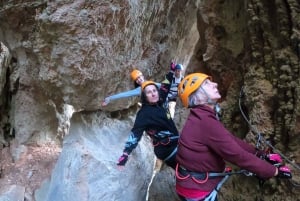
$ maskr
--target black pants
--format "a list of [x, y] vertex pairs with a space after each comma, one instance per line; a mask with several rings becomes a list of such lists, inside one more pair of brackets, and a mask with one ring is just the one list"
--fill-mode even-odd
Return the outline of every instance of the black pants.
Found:
[[165, 161], [165, 162], [167, 165], [175, 170], [177, 164], [176, 159], [176, 152], [172, 157]]
[[[170, 141], [167, 145], [165, 145], [159, 144], [158, 146], [154, 147], [154, 150], [156, 157], [162, 160], [169, 166], [175, 170], [177, 162], [176, 161], [177, 143], [178, 139]], [[170, 154], [174, 154], [171, 157], [170, 156], [169, 158]], [[168, 158], [167, 160], [165, 159]]]

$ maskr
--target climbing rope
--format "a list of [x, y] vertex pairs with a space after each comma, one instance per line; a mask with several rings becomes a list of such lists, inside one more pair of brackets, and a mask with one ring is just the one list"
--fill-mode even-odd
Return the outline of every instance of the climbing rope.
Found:
[[[277, 153], [288, 163], [293, 166], [296, 170], [300, 171], [300, 167], [299, 165], [295, 163], [286, 156], [272, 145], [269, 141], [265, 139], [255, 126], [251, 124], [249, 119], [246, 116], [242, 108], [241, 104], [241, 100], [244, 94], [243, 93], [243, 86], [240, 91], [239, 102], [239, 108], [242, 115], [244, 119], [247, 123], [251, 131], [252, 132], [257, 135], [257, 139], [256, 146], [258, 149], [261, 145], [260, 144], [261, 142], [265, 144], [269, 147], [276, 153]], [[294, 175], [292, 179], [289, 179], [290, 183], [295, 187], [300, 187], [300, 182], [295, 180], [298, 178]], [[298, 179], [299, 181], [299, 178]]]

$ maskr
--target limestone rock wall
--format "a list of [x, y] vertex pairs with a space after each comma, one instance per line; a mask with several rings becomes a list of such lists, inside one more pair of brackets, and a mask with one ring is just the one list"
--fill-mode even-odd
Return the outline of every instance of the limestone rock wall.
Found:
[[[187, 64], [189, 55], [193, 52], [193, 46], [198, 34], [196, 27], [196, 13], [197, 1], [181, 1], [147, 2], [125, 1], [113, 4], [109, 1], [94, 2], [84, 1], [75, 1], [71, 4], [69, 1], [51, 2], [34, 1], [25, 3], [15, 3], [11, 1], [3, 5], [1, 12], [2, 16], [1, 39], [10, 50], [16, 64], [10, 73], [15, 75], [11, 81], [18, 87], [16, 94], [12, 94], [14, 110], [11, 115], [13, 130], [23, 144], [33, 136], [51, 136], [57, 124], [53, 118], [54, 114], [53, 103], [59, 113], [63, 113], [64, 104], [72, 105], [74, 111], [95, 110], [99, 109], [101, 100], [107, 95], [130, 89], [133, 85], [128, 76], [132, 69], [137, 68], [144, 72], [145, 76], [149, 79], [161, 80], [168, 69], [168, 65], [172, 59], [178, 59], [178, 62]], [[131, 105], [132, 101], [124, 100], [119, 106], [113, 105], [104, 110], [117, 110]], [[23, 116], [32, 116], [29, 126], [23, 120]], [[39, 118], [38, 122], [33, 118], [44, 115], [49, 117]], [[45, 115], [49, 111], [53, 115]]]
[[[275, 145], [275, 151], [281, 151], [294, 165], [289, 164], [293, 171], [295, 179], [299, 179], [299, 101], [299, 72], [300, 68], [299, 61], [300, 56], [299, 13], [299, 1], [239, 1], [207, 1], [200, 9], [200, 14], [198, 18], [198, 25], [200, 33], [201, 44], [199, 41], [198, 57], [193, 61], [202, 71], [210, 73], [219, 84], [223, 99], [222, 105], [223, 111], [222, 120], [227, 127], [237, 135], [250, 141], [256, 143], [258, 132]], [[227, 185], [233, 186], [234, 191], [224, 190], [224, 200], [279, 200], [283, 192], [288, 192], [283, 200], [293, 200], [297, 198], [293, 193], [297, 193], [299, 187], [274, 179], [268, 181], [258, 194], [259, 187], [256, 180], [246, 179], [241, 183], [241, 178], [232, 178], [232, 182]], [[250, 132], [249, 125], [242, 116], [239, 106], [239, 99], [241, 91], [243, 87], [243, 95], [240, 100], [242, 109], [254, 132]], [[279, 182], [283, 187], [275, 187]], [[266, 143], [261, 143], [263, 149]], [[238, 191], [241, 195], [234, 193]], [[198, 69], [189, 69], [193, 71]]]
[[[138, 97], [116, 101], [105, 107], [99, 106], [102, 99], [108, 95], [134, 88], [129, 76], [130, 71], [136, 67], [143, 72], [147, 79], [160, 81], [168, 70], [171, 59], [184, 65], [187, 73], [200, 71], [212, 75], [222, 94], [223, 122], [233, 133], [254, 143], [255, 134], [251, 133], [248, 125], [241, 115], [238, 99], [242, 85], [244, 90], [242, 107], [253, 126], [267, 138], [271, 138], [276, 148], [281, 151], [293, 161], [300, 162], [299, 139], [299, 54], [300, 50], [299, 19], [300, 2], [295, 0], [281, 1], [190, 0], [142, 1], [86, 1], [82, 0], [68, 1], [20, 1], [0, 1], [0, 96], [0, 131], [1, 151], [0, 194], [4, 199], [24, 197], [28, 201], [61, 200], [125, 200], [145, 200], [153, 168], [154, 160], [150, 144], [145, 137], [132, 156], [124, 171], [117, 171], [115, 163], [121, 152], [138, 108], [136, 104]], [[298, 189], [274, 179], [268, 181], [259, 193], [256, 180], [233, 177], [222, 189], [220, 200], [296, 200]], [[168, 169], [164, 169], [154, 178], [150, 191], [149, 200], [174, 200], [178, 199], [174, 193], [174, 178]], [[176, 124], [180, 130], [188, 112], [179, 103], [175, 118]], [[46, 153], [41, 151], [38, 159], [37, 150], [45, 149], [46, 144], [57, 147]]]
[[[26, 200], [68, 200], [72, 199], [85, 200], [100, 200], [104, 199], [123, 200], [125, 196], [130, 200], [138, 200], [146, 197], [147, 185], [151, 177], [154, 160], [152, 150], [148, 143], [141, 143], [124, 172], [117, 171], [115, 164], [122, 150], [137, 110], [136, 99], [127, 99], [115, 102], [103, 109], [100, 105], [105, 96], [133, 88], [133, 84], [129, 77], [130, 71], [135, 68], [141, 70], [147, 78], [160, 81], [169, 70], [169, 63], [173, 60], [187, 65], [199, 37], [196, 14], [199, 1], [87, 1], [77, 0], [73, 1], [2, 1], [0, 11], [0, 40], [8, 50], [11, 59], [4, 60], [1, 76], [5, 78], [2, 83], [7, 93], [1, 95], [5, 104], [1, 105], [1, 119], [3, 134], [3, 143], [1, 161], [5, 161], [2, 166], [1, 186], [10, 186], [10, 195], [24, 195]], [[58, 155], [57, 161], [51, 157], [40, 157], [33, 161], [32, 145], [38, 150], [48, 144], [61, 147], [52, 149], [59, 151], [48, 154]], [[20, 188], [13, 188], [16, 182], [20, 183]], [[82, 115], [92, 117], [86, 120]], [[67, 183], [60, 183], [63, 177]], [[26, 192], [21, 191], [26, 186]], [[47, 173], [49, 178], [45, 180]]]

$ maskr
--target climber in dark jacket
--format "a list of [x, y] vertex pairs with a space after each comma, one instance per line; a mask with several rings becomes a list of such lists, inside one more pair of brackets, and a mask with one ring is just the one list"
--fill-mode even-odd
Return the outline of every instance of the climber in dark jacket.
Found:
[[144, 131], [149, 135], [152, 141], [154, 148], [154, 152], [157, 158], [164, 161], [167, 165], [175, 169], [176, 163], [175, 161], [177, 148], [177, 144], [179, 136], [178, 131], [171, 117], [169, 112], [163, 107], [163, 103], [164, 103], [170, 88], [170, 81], [166, 79], [166, 80], [161, 83], [161, 87], [159, 89], [154, 82], [150, 81], [145, 81], [142, 85], [142, 92], [141, 97], [142, 107], [138, 112], [135, 121], [134, 125], [131, 131], [127, 141], [126, 141], [122, 156], [119, 159], [117, 165], [121, 166], [125, 165], [128, 159], [129, 154], [136, 148], [142, 136]]

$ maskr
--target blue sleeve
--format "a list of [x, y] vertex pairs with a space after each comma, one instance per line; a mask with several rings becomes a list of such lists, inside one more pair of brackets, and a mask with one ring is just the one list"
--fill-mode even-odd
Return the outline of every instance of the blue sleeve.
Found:
[[123, 92], [107, 97], [109, 100], [110, 101], [120, 99], [129, 97], [138, 96], [141, 94], [141, 87], [139, 87], [135, 88], [135, 89]]

